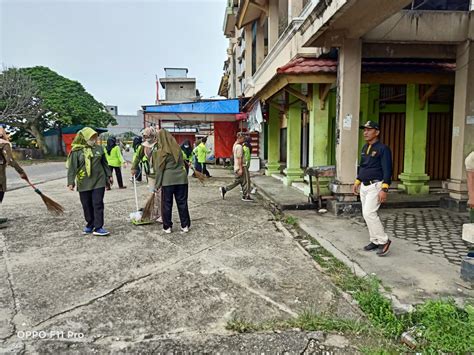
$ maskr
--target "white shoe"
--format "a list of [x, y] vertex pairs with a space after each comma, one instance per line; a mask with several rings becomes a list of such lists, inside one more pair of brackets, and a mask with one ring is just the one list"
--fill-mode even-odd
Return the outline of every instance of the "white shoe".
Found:
[[250, 193], [252, 194], [256, 194], [257, 190], [258, 189], [254, 187], [251, 191]]
[[171, 227], [167, 229], [164, 229], [164, 231], [167, 235], [168, 234], [172, 233], [172, 228]]
[[188, 233], [189, 231], [189, 227], [183, 227], [185, 228], [181, 227], [181, 233]]

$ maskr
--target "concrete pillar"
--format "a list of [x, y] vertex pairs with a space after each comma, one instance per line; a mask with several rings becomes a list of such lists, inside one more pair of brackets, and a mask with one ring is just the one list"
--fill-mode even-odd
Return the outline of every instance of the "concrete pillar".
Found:
[[258, 23], [257, 24], [256, 45], [256, 66], [257, 66], [256, 70], [259, 68], [265, 57], [264, 49], [264, 42], [265, 34], [264, 32], [265, 28]]
[[338, 75], [337, 111], [336, 136], [336, 183], [331, 186], [331, 190], [336, 194], [339, 201], [353, 201], [356, 199], [352, 192], [352, 186], [355, 180], [357, 171], [359, 128], [360, 96], [361, 70], [361, 43], [360, 39], [344, 39], [344, 43], [339, 52]]
[[273, 174], [279, 174], [280, 172], [280, 113], [278, 109], [272, 105], [270, 105], [269, 108], [268, 136], [268, 161], [266, 167], [267, 168], [265, 174], [270, 177]]
[[[320, 85], [314, 83], [312, 93], [312, 106], [309, 112], [309, 166], [322, 166], [330, 164], [330, 145], [329, 140], [330, 118], [329, 113], [330, 111], [329, 96], [327, 98], [323, 109], [321, 105], [320, 92]], [[328, 194], [330, 193], [328, 186], [330, 179], [328, 178], [321, 178], [320, 183], [321, 193]], [[309, 194], [309, 185], [305, 189], [305, 193]], [[316, 191], [315, 188], [312, 190]]]
[[290, 95], [289, 102], [297, 101], [288, 107], [287, 134], [287, 167], [284, 171], [285, 175], [286, 175], [283, 181], [285, 185], [290, 185], [296, 181], [303, 181], [302, 176], [303, 172], [301, 168], [301, 101]]
[[450, 179], [445, 183], [445, 187], [449, 190], [451, 202], [457, 204], [462, 203], [461, 210], [465, 208], [466, 201], [468, 197], [467, 191], [466, 174], [464, 161], [468, 154], [474, 150], [474, 55], [474, 46], [468, 41], [459, 45], [457, 49], [457, 58], [456, 65], [454, 102], [453, 121], [453, 134], [451, 158], [451, 166]]
[[245, 77], [247, 81], [252, 78], [252, 24], [247, 24], [244, 29], [245, 33]]
[[297, 18], [301, 13], [303, 8], [303, 0], [288, 0], [288, 20], [290, 23], [293, 18]]
[[406, 115], [405, 138], [404, 167], [404, 171], [399, 176], [402, 183], [398, 185], [398, 189], [404, 191], [409, 194], [425, 194], [429, 193], [429, 187], [427, 183], [430, 177], [425, 173], [426, 155], [427, 130], [428, 120], [428, 104], [425, 104], [423, 109], [420, 108], [420, 86], [416, 84], [408, 84], [406, 98]]
[[268, 29], [268, 49], [270, 53], [270, 51], [276, 43], [279, 37], [279, 0], [269, 0], [269, 6]]
[[[361, 84], [360, 115], [360, 123], [362, 124], [370, 120], [370, 121], [379, 122], [379, 112], [380, 114], [379, 106], [380, 88], [380, 84]], [[362, 148], [365, 143], [363, 136], [363, 131], [359, 129], [359, 148], [358, 152], [360, 152]]]

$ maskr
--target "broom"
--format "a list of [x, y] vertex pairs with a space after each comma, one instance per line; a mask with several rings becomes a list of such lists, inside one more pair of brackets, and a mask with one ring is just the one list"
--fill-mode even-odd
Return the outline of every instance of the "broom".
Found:
[[148, 199], [143, 210], [142, 215], [142, 220], [146, 221], [150, 221], [152, 219], [152, 215], [155, 205], [154, 201], [155, 199], [155, 193], [153, 192]]
[[189, 165], [195, 175], [202, 184], [203, 184], [207, 177], [202, 173], [198, 171], [190, 164], [191, 165]]
[[61, 205], [45, 195], [34, 185], [30, 182], [28, 178], [26, 178], [27, 183], [32, 187], [37, 194], [39, 194], [41, 198], [46, 206], [47, 210], [54, 214], [59, 215], [65, 214], [64, 213], [64, 209]]

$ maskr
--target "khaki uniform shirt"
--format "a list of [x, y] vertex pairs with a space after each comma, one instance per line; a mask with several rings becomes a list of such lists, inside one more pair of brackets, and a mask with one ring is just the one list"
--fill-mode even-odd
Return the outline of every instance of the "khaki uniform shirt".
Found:
[[6, 143], [0, 143], [0, 192], [7, 192], [6, 166], [9, 165], [13, 167], [19, 174], [23, 174], [25, 172], [13, 158], [12, 150], [10, 144]]

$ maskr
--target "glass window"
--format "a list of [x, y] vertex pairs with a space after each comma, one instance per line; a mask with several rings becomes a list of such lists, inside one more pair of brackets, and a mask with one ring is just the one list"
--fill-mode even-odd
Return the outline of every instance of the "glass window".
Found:
[[470, 0], [413, 0], [411, 4], [404, 9], [438, 11], [469, 11]]

